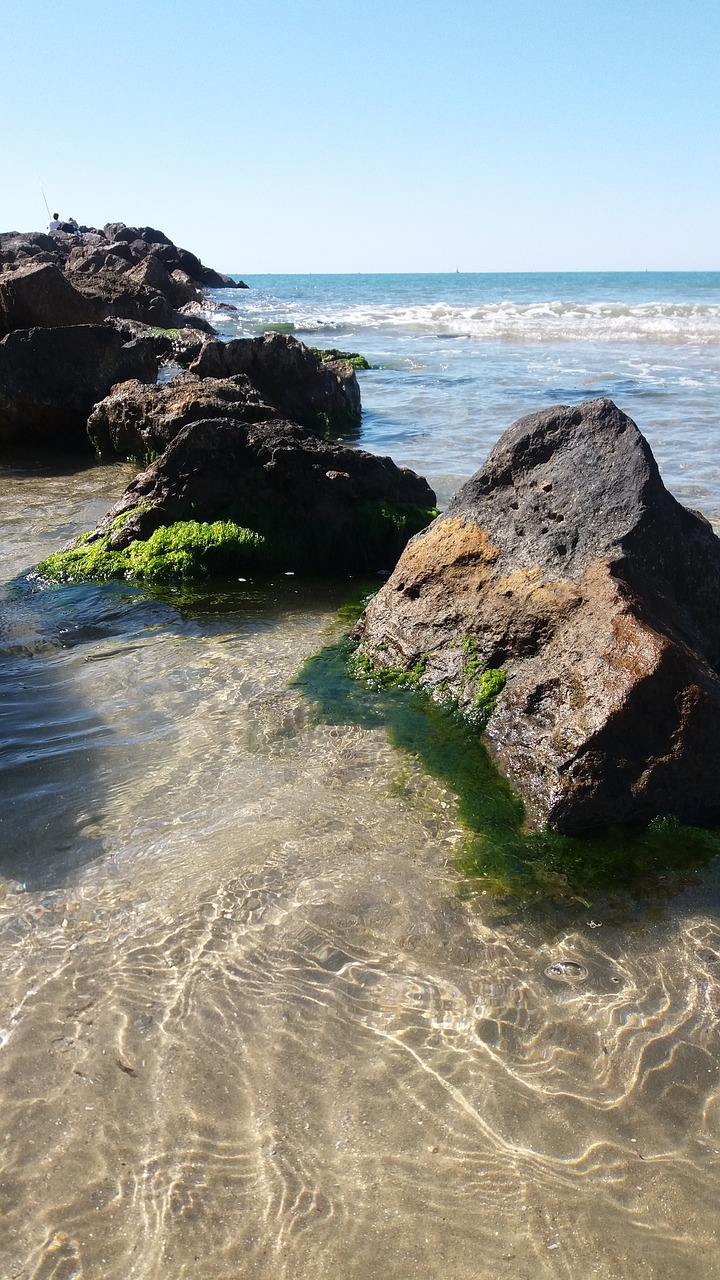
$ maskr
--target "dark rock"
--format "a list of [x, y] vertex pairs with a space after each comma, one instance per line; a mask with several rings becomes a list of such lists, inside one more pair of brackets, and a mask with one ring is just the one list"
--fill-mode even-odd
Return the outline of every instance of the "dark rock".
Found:
[[200, 302], [202, 298], [202, 293], [199, 287], [195, 285], [189, 276], [178, 267], [170, 273], [169, 297], [176, 309], [193, 302]]
[[47, 446], [58, 450], [90, 447], [85, 428], [93, 404], [106, 396], [114, 383], [134, 377], [149, 381], [156, 378], [157, 364], [149, 344], [137, 340], [125, 343], [123, 335], [107, 325], [84, 325], [62, 328], [37, 328], [13, 331], [0, 342], [0, 446]]
[[194, 280], [202, 281], [203, 266], [199, 259], [192, 253], [184, 249], [177, 249], [178, 266], [183, 270]]
[[210, 268], [204, 267], [200, 278], [203, 285], [208, 288], [241, 289], [248, 289], [247, 284], [242, 281], [236, 281], [230, 276], [218, 272]]
[[[183, 368], [187, 368], [198, 355], [206, 340], [206, 335], [203, 330], [193, 328], [188, 325], [180, 329], [173, 342], [173, 360]], [[182, 316], [184, 323], [187, 317]]]
[[19, 267], [0, 276], [0, 338], [15, 329], [39, 327], [52, 327], [98, 323], [104, 318], [105, 308], [97, 302], [87, 298], [75, 288], [57, 267], [48, 263], [34, 264], [31, 259], [31, 265]]
[[488, 741], [495, 758], [526, 800], [530, 819], [573, 834], [618, 824], [643, 824], [662, 814], [700, 825], [720, 819], [720, 542], [705, 519], [681, 506], [665, 489], [650, 450], [635, 424], [606, 399], [571, 408], [559, 407], [521, 419], [499, 441], [484, 466], [456, 495], [446, 512], [409, 544], [390, 579], [368, 608], [355, 634], [377, 667], [412, 668], [424, 654], [423, 684], [472, 713], [483, 668], [505, 668], [508, 681], [488, 722]]
[[328, 442], [293, 423], [278, 421], [249, 424], [223, 419], [197, 421], [183, 428], [160, 458], [136, 478], [94, 532], [94, 539], [109, 535], [111, 549], [121, 549], [137, 539], [145, 540], [158, 527], [189, 519], [212, 521], [229, 518], [267, 538], [267, 564], [294, 569], [372, 571], [392, 563], [409, 535], [428, 521], [427, 509], [434, 505], [434, 495], [424, 479], [384, 458]]
[[189, 368], [201, 376], [227, 377], [239, 373], [247, 375], [256, 387], [286, 416], [314, 430], [341, 432], [357, 426], [361, 415], [360, 393], [354, 369], [346, 362], [322, 360], [317, 353], [290, 335], [267, 333], [260, 337], [207, 343]]
[[173, 312], [173, 325], [180, 328], [191, 328], [206, 336], [217, 337], [217, 332], [202, 313], [204, 309], [204, 305], [193, 302], [184, 304]]
[[57, 254], [56, 247], [51, 236], [44, 233], [27, 233], [9, 232], [0, 234], [0, 267], [22, 263], [33, 260], [55, 261]]
[[110, 395], [95, 406], [88, 421], [88, 436], [99, 453], [141, 457], [151, 453], [161, 453], [188, 423], [211, 418], [222, 418], [249, 423], [279, 418], [278, 412], [263, 400], [259, 393], [243, 374], [228, 380], [201, 379], [191, 373], [182, 373], [165, 383], [155, 386], [147, 386], [138, 381], [131, 381], [115, 386]]

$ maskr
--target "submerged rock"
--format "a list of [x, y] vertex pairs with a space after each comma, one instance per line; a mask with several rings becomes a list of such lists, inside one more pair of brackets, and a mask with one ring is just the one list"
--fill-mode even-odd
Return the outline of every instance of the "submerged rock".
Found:
[[420, 683], [437, 697], [455, 700], [471, 717], [478, 709], [491, 672], [502, 672], [484, 706], [490, 751], [526, 801], [530, 821], [574, 834], [617, 824], [642, 824], [662, 814], [700, 826], [720, 819], [720, 543], [705, 518], [681, 506], [664, 487], [649, 446], [632, 421], [607, 399], [569, 408], [561, 406], [519, 420], [503, 435], [484, 465], [456, 495], [446, 512], [410, 542], [386, 585], [372, 601], [355, 631], [363, 660], [380, 670], [420, 671]]
[[206, 343], [190, 366], [191, 371], [203, 377], [224, 378], [243, 373], [283, 415], [313, 430], [339, 432], [356, 427], [361, 417], [360, 393], [354, 368], [348, 361], [323, 359], [317, 352], [287, 334], [267, 333], [257, 338], [237, 339], [228, 342], [212, 341]]
[[106, 395], [114, 383], [132, 378], [153, 382], [157, 375], [157, 361], [150, 345], [141, 339], [126, 341], [121, 333], [106, 325], [76, 325], [68, 327], [17, 329], [0, 341], [0, 446], [48, 446], [59, 451], [68, 448], [89, 448], [86, 425], [93, 404]]
[[129, 567], [125, 553], [163, 527], [185, 522], [229, 522], [248, 537], [235, 539], [232, 566], [338, 572], [373, 571], [391, 567], [409, 537], [433, 518], [435, 496], [425, 480], [389, 460], [324, 440], [296, 424], [285, 421], [246, 423], [221, 418], [196, 422], [182, 428], [161, 457], [135, 479], [93, 533], [63, 555], [53, 557], [49, 576], [98, 577], [98, 545], [104, 557], [99, 569], [100, 576], [123, 576]]
[[136, 380], [115, 386], [110, 395], [95, 406], [89, 418], [87, 428], [91, 442], [100, 453], [142, 457], [149, 453], [161, 453], [189, 422], [219, 417], [245, 422], [256, 422], [280, 418], [278, 411], [264, 400], [247, 378], [242, 375], [227, 379], [201, 378], [185, 371], [165, 383], [150, 387]]

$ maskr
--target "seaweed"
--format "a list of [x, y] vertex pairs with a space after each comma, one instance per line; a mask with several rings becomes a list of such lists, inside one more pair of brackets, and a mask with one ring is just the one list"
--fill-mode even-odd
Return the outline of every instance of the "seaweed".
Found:
[[[379, 670], [371, 665], [348, 636], [307, 660], [294, 683], [314, 702], [317, 716], [329, 723], [350, 723], [386, 731], [393, 745], [417, 760], [426, 773], [442, 781], [456, 795], [457, 817], [465, 833], [454, 859], [459, 876], [455, 893], [466, 903], [482, 900], [503, 917], [532, 909], [546, 914], [550, 908], [565, 921], [593, 907], [626, 919], [635, 912], [657, 910], [660, 902], [696, 882], [698, 872], [720, 854], [720, 831], [686, 827], [672, 819], [659, 818], [643, 829], [614, 829], [584, 837], [563, 836], [551, 829], [529, 830], [523, 802], [495, 766], [481, 731], [483, 721], [462, 714], [456, 702], [423, 687], [421, 664], [401, 673], [398, 669]], [[408, 791], [405, 768], [389, 780], [389, 793], [402, 798]], [[483, 670], [479, 680], [490, 677], [485, 697], [496, 698], [502, 673]]]

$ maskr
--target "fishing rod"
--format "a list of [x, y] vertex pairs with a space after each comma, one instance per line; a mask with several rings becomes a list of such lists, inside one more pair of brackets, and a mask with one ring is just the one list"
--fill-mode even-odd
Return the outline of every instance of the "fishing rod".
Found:
[[45, 205], [48, 215], [48, 219], [51, 221], [52, 217], [50, 210], [44, 191], [43, 184], [38, 174], [39, 184]]

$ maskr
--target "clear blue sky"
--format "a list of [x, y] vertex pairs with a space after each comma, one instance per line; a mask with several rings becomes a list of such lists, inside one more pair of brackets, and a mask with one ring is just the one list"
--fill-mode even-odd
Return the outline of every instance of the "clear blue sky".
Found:
[[237, 0], [94, 0], [2, 0], [0, 12], [1, 229], [25, 230], [46, 224], [39, 174], [52, 207], [91, 225], [113, 220], [155, 225], [221, 270], [243, 272], [715, 269], [720, 268], [720, 0]]

